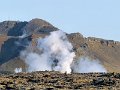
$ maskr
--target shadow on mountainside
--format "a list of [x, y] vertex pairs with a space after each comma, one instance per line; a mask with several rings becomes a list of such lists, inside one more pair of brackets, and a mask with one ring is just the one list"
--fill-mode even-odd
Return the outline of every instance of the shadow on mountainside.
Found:
[[28, 44], [29, 41], [31, 41], [31, 36], [30, 36], [28, 37], [27, 37], [23, 39], [15, 38], [11, 38], [4, 42], [4, 43], [1, 48], [0, 57], [0, 64], [2, 64], [14, 58], [19, 56], [20, 52], [25, 49]]

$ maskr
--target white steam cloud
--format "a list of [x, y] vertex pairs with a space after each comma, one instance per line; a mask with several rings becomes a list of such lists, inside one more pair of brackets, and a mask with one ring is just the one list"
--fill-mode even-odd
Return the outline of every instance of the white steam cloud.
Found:
[[[32, 46], [26, 50], [21, 52], [21, 56], [23, 60], [24, 59], [26, 64], [28, 65], [27, 72], [38, 71], [55, 71], [59, 71], [63, 73], [69, 73], [73, 72], [80, 73], [99, 72], [106, 72], [106, 70], [98, 60], [91, 60], [87, 58], [82, 57], [80, 60], [74, 60], [75, 54], [73, 51], [73, 47], [71, 43], [69, 42], [65, 33], [59, 30], [60, 31], [55, 31], [50, 33], [50, 35], [45, 37], [46, 38], [38, 38], [37, 45], [37, 51], [36, 53], [33, 49], [32, 51]], [[14, 70], [17, 71], [19, 70]]]
[[98, 72], [107, 72], [107, 71], [102, 65], [99, 60], [91, 60], [87, 57], [81, 57], [78, 61], [77, 59], [75, 63], [74, 61], [73, 67], [73, 71], [77, 73], [85, 73]]
[[22, 72], [22, 68], [15, 68], [14, 72], [17, 73], [18, 73]]
[[74, 56], [75, 58], [75, 54], [72, 50], [72, 48], [73, 48], [71, 44], [68, 40], [66, 34], [61, 31], [53, 31], [55, 32], [50, 32], [52, 33], [48, 36], [42, 39], [40, 37], [38, 40], [37, 48], [39, 51], [39, 53], [31, 52], [28, 53], [27, 51], [23, 51], [21, 55], [25, 57], [25, 61], [28, 65], [28, 70], [26, 70], [30, 72], [33, 71], [43, 71], [47, 70], [49, 71], [53, 70], [62, 72], [63, 73], [68, 72], [66, 73], [71, 73], [71, 65], [73, 61]]

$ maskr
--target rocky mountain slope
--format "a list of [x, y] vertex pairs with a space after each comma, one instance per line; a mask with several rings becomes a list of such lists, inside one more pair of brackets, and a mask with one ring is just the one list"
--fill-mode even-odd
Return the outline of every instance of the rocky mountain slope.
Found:
[[[24, 72], [26, 66], [23, 60], [20, 59], [20, 52], [25, 49], [30, 44], [27, 42], [32, 42], [33, 48], [36, 44], [36, 38], [41, 37], [41, 38], [46, 36], [50, 34], [50, 32], [58, 30], [59, 29], [55, 27], [49, 23], [41, 19], [34, 19], [28, 22], [14, 21], [5, 21], [0, 23], [0, 70], [3, 71], [14, 71], [15, 67], [16, 68], [22, 67]], [[72, 44], [74, 49], [75, 54], [76, 52], [76, 56], [75, 58], [77, 59], [82, 56], [88, 56], [93, 59], [99, 59], [100, 61], [104, 66], [107, 70], [109, 72], [120, 72], [120, 42], [115, 41], [111, 40], [106, 40], [98, 38], [92, 37], [85, 37], [79, 33], [72, 33], [70, 34], [66, 34], [69, 40]]]

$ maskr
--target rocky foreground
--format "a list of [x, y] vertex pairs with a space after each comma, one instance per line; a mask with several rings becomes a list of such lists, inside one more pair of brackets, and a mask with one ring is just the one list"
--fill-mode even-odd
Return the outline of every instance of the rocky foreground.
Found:
[[89, 74], [85, 73], [78, 74], [76, 73], [72, 74], [68, 74], [64, 73], [62, 74], [58, 72], [52, 72], [54, 71], [48, 72], [49, 71], [42, 72], [44, 71], [38, 71], [40, 72], [24, 73], [20, 73], [14, 74], [7, 72], [1, 72], [0, 75], [0, 90], [5, 90], [3, 89], [12, 90], [37, 90], [44, 89], [51, 90], [62, 89], [66, 90], [73, 89], [90, 90], [119, 90], [120, 88], [120, 73], [87, 73]]

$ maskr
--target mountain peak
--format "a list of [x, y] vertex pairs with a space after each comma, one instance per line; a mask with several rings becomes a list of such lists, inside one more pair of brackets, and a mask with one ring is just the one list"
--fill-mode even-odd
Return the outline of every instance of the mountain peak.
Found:
[[32, 19], [29, 23], [35, 24], [39, 26], [53, 26], [53, 25], [42, 19], [37, 18], [33, 18], [35, 19]]

